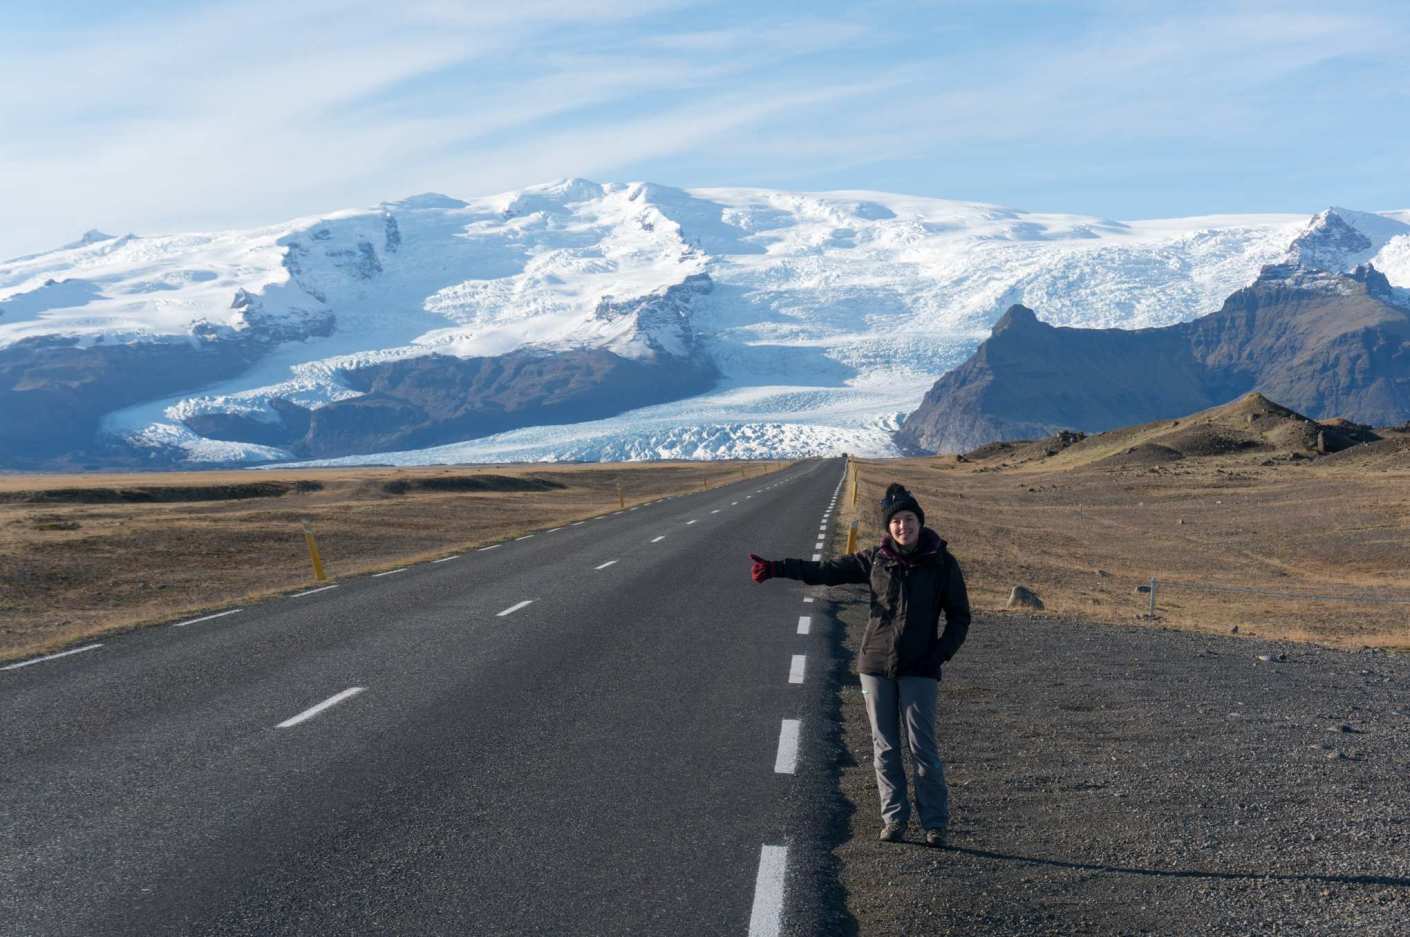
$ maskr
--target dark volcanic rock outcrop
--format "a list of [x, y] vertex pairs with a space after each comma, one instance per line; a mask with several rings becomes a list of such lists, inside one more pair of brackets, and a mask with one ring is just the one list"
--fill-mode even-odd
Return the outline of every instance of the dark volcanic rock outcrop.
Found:
[[991, 335], [967, 362], [943, 376], [899, 429], [897, 443], [914, 451], [962, 452], [995, 440], [1040, 438], [1062, 428], [1091, 432], [1176, 417], [1223, 403], [1255, 389], [1313, 418], [1337, 416], [1384, 426], [1410, 419], [1410, 311], [1382, 274], [1367, 266], [1342, 275], [1282, 264], [1265, 268], [1253, 284], [1231, 295], [1218, 312], [1190, 322], [1163, 328], [1138, 330], [1057, 328], [1044, 324], [1026, 307], [1014, 306], [998, 321]]
[[[31, 339], [0, 349], [0, 462], [7, 468], [59, 467], [98, 448], [100, 420], [110, 411], [240, 373], [262, 354], [263, 346], [248, 341], [208, 340], [198, 336], [170, 341], [80, 346], [68, 341], [42, 338]], [[110, 452], [102, 460], [113, 461]]]

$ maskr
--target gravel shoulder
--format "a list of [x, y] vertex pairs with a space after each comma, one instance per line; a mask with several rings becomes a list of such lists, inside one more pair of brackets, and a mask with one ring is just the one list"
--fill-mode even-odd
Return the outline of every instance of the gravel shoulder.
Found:
[[[948, 849], [927, 849], [913, 825], [907, 844], [882, 844], [874, 838], [880, 826], [867, 721], [855, 674], [847, 671], [839, 691], [843, 739], [836, 770], [851, 829], [837, 850], [846, 905], [860, 934], [1200, 934], [1403, 934], [1410, 915], [1410, 657], [1378, 650], [1340, 651], [1312, 645], [1084, 621], [1073, 618], [981, 612], [963, 649], [945, 672], [938, 721], [955, 816]], [[866, 596], [854, 586], [826, 592], [841, 650], [855, 652], [866, 618]]]

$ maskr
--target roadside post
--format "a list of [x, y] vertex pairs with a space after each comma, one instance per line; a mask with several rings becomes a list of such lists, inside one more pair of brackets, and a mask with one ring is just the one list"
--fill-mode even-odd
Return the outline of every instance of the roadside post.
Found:
[[319, 582], [325, 582], [327, 578], [310, 520], [302, 520], [302, 526], [314, 573], [315, 580]]
[[846, 551], [849, 555], [856, 552], [857, 546], [858, 528], [859, 522], [855, 520], [849, 526]]
[[1147, 585], [1142, 585], [1137, 587], [1137, 592], [1149, 594], [1149, 611], [1146, 617], [1154, 621], [1156, 617], [1157, 599], [1157, 580], [1153, 575]]
[[625, 509], [624, 495], [622, 483], [618, 480], [617, 487], [619, 498], [619, 508]]

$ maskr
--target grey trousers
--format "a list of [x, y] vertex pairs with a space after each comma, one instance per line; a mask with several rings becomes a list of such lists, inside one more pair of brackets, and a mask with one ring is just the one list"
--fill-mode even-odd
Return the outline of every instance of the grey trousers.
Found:
[[949, 819], [949, 796], [935, 734], [938, 681], [927, 677], [901, 677], [896, 679], [862, 674], [860, 679], [872, 732], [875, 767], [883, 821], [905, 823], [909, 821], [910, 809], [902, 760], [900, 732], [904, 728], [912, 760], [916, 801], [924, 829], [945, 827]]

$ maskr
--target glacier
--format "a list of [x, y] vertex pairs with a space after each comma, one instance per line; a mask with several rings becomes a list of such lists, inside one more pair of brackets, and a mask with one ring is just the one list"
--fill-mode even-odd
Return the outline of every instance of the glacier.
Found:
[[1168, 325], [1207, 313], [1269, 265], [1296, 251], [1325, 263], [1373, 262], [1398, 287], [1410, 286], [1410, 212], [1222, 215], [1127, 221], [871, 191], [801, 193], [751, 188], [694, 188], [570, 179], [467, 200], [430, 194], [248, 230], [147, 237], [90, 234], [55, 251], [0, 263], [0, 348], [43, 335], [85, 345], [259, 332], [272, 338], [269, 351], [244, 372], [181, 395], [118, 409], [104, 417], [103, 429], [133, 445], [175, 453], [183, 464], [289, 464], [291, 454], [276, 447], [202, 438], [182, 423], [197, 414], [226, 413], [273, 420], [276, 399], [315, 409], [359, 394], [340, 375], [353, 368], [427, 355], [490, 356], [528, 349], [604, 348], [628, 357], [681, 350], [678, 322], [685, 320], [722, 377], [706, 394], [583, 423], [528, 427], [448, 445], [295, 464], [324, 464], [799, 457], [836, 454], [895, 455], [891, 433], [939, 376], [965, 359], [1008, 306], [1021, 302], [1055, 325], [1138, 328]]

